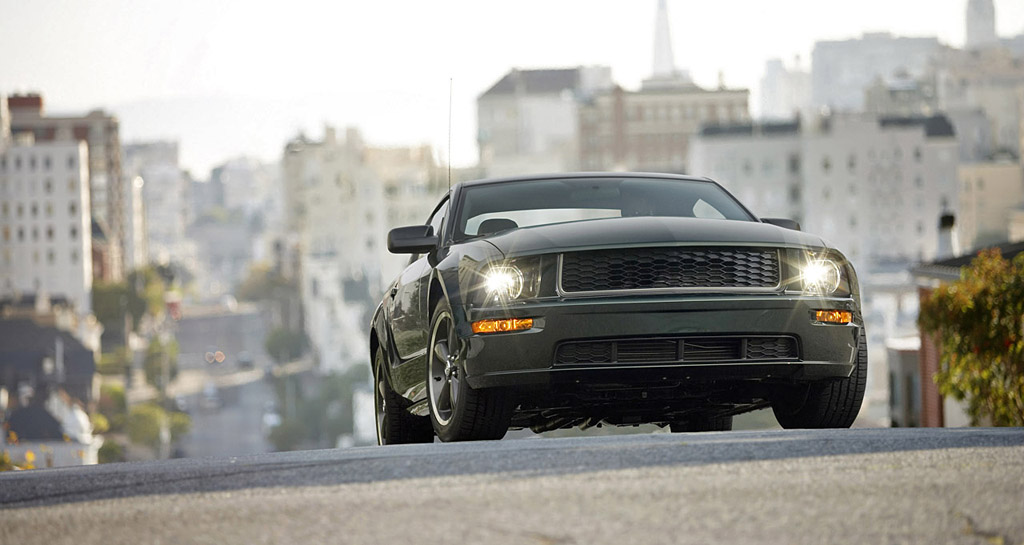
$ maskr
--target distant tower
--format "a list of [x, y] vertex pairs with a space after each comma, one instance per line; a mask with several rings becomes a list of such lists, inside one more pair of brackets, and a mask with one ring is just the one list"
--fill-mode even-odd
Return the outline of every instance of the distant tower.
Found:
[[642, 86], [646, 88], [664, 88], [687, 87], [694, 85], [688, 71], [678, 69], [675, 64], [668, 17], [666, 0], [658, 0], [658, 6], [655, 24], [655, 33], [653, 63], [651, 76], [643, 81]]
[[972, 50], [993, 46], [998, 43], [995, 25], [995, 11], [993, 0], [968, 0], [966, 12], [966, 34], [965, 49]]
[[656, 19], [652, 77], [657, 78], [669, 78], [676, 75], [676, 69], [671, 39], [666, 0], [659, 0]]

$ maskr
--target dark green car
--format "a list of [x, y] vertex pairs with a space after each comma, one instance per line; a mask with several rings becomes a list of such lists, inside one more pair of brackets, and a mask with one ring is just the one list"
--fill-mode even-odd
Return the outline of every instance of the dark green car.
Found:
[[370, 335], [374, 371], [378, 437], [381, 444], [500, 438], [511, 428], [529, 428], [537, 432], [574, 426], [656, 424], [678, 431], [729, 430], [734, 415], [770, 406], [783, 427], [849, 427], [857, 416], [865, 390], [867, 358], [859, 292], [854, 269], [842, 254], [818, 237], [800, 232], [795, 221], [758, 219], [716, 182], [700, 178], [657, 174], [581, 173], [459, 183], [438, 203], [424, 225], [393, 229], [388, 236], [390, 252], [412, 254], [408, 266], [389, 288], [373, 317]]

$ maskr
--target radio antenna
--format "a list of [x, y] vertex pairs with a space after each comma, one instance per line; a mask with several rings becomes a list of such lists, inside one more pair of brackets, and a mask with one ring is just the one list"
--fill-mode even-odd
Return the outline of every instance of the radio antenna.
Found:
[[450, 76], [449, 95], [449, 108], [448, 131], [448, 157], [447, 161], [448, 173], [448, 191], [451, 192], [451, 151], [452, 129], [452, 100], [453, 80]]

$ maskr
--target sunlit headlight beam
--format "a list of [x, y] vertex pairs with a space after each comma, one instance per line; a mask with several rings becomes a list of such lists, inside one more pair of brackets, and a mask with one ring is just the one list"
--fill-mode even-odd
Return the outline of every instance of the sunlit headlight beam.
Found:
[[834, 261], [827, 259], [816, 259], [804, 265], [801, 276], [804, 291], [809, 294], [814, 295], [829, 295], [835, 292], [839, 287], [841, 280], [841, 272], [839, 267]]

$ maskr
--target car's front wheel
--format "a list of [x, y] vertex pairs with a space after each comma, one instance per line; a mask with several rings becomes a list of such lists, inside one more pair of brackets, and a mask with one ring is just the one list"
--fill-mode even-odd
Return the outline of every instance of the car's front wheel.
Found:
[[427, 418], [413, 415], [404, 410], [401, 397], [393, 391], [388, 381], [382, 352], [379, 348], [374, 355], [374, 379], [375, 383], [374, 394], [378, 445], [414, 443], [429, 443], [433, 441], [433, 431]]
[[448, 304], [443, 300], [437, 304], [432, 316], [427, 371], [427, 377], [430, 418], [437, 436], [444, 441], [454, 441], [499, 439], [506, 435], [514, 409], [509, 393], [502, 389], [473, 389], [465, 379], [463, 362], [464, 354], [462, 343], [457, 334], [454, 320]]
[[868, 357], [866, 344], [863, 331], [859, 340], [853, 373], [847, 378], [831, 382], [811, 384], [781, 393], [772, 400], [773, 411], [780, 425], [785, 429], [802, 428], [848, 428], [853, 424], [860, 410], [866, 387]]

